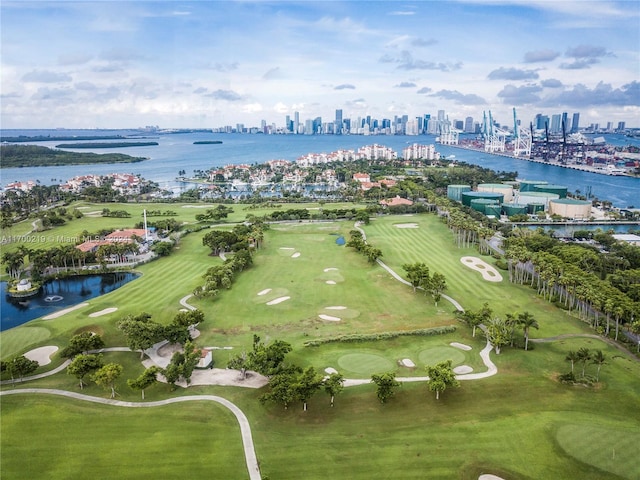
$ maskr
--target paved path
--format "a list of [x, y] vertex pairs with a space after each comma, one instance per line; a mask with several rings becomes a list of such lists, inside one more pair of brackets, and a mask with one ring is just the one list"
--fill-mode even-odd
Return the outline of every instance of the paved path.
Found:
[[187, 302], [193, 295], [194, 294], [189, 294], [179, 300], [179, 303], [184, 307], [191, 311], [196, 310], [196, 307], [193, 306], [187, 303]]
[[25, 394], [23, 393], [57, 395], [80, 400], [109, 405], [133, 408], [144, 408], [160, 406], [177, 403], [193, 401], [212, 401], [222, 405], [231, 411], [238, 421], [240, 428], [246, 463], [250, 480], [261, 480], [261, 476], [252, 438], [252, 434], [248, 420], [242, 411], [233, 403], [221, 397], [212, 395], [190, 396], [179, 397], [153, 402], [128, 402], [117, 400], [90, 396], [78, 393], [55, 389], [26, 388], [13, 390], [1, 391], [0, 395]]

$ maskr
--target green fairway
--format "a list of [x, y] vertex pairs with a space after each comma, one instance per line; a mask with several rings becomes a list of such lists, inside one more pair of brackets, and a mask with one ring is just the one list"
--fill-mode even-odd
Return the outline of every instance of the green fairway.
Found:
[[[182, 478], [187, 471], [190, 478], [241, 478], [247, 474], [236, 420], [230, 412], [213, 402], [194, 403], [144, 409], [117, 408], [78, 401], [40, 396], [15, 395], [2, 397], [2, 409], [13, 413], [2, 418], [2, 477], [8, 479], [75, 479], [100, 478], [139, 479], [142, 472], [151, 478]], [[42, 420], [33, 423], [34, 417]]]
[[[561, 448], [570, 455], [587, 464], [608, 472], [619, 475], [625, 478], [638, 478], [640, 474], [640, 466], [638, 454], [638, 447], [640, 443], [640, 431], [628, 429], [625, 425], [619, 425], [615, 427], [607, 427], [585, 423], [586, 424], [575, 424], [563, 425], [558, 428], [556, 434], [556, 439]], [[606, 439], [606, 443], [595, 441], [594, 439]]]
[[[547, 343], [530, 343], [531, 351], [508, 347], [490, 355], [499, 372], [482, 380], [462, 380], [460, 388], [447, 388], [437, 401], [424, 382], [405, 382], [384, 406], [378, 401], [373, 384], [345, 388], [330, 408], [328, 395], [321, 391], [310, 399], [307, 413], [297, 401], [288, 407], [258, 402], [265, 389], [212, 386], [192, 386], [171, 391], [166, 384], [153, 385], [146, 393], [147, 402], [185, 395], [217, 394], [237, 404], [249, 418], [262, 476], [278, 479], [352, 478], [356, 480], [411, 478], [476, 480], [483, 472], [509, 479], [639, 480], [633, 447], [639, 443], [640, 363], [598, 338], [574, 337]], [[392, 371], [399, 377], [426, 375], [425, 367], [443, 361], [470, 366], [476, 374], [487, 370], [479, 355], [487, 340], [455, 319], [454, 306], [443, 298], [436, 307], [431, 297], [397, 281], [389, 273], [350, 248], [335, 244], [336, 234], [348, 237], [353, 221], [278, 223], [265, 233], [263, 246], [253, 255], [254, 264], [236, 277], [231, 288], [212, 298], [191, 298], [187, 301], [205, 313], [197, 345], [233, 348], [212, 351], [216, 367], [224, 368], [230, 356], [250, 349], [254, 334], [267, 343], [277, 339], [293, 345], [286, 361], [324, 373], [329, 366], [351, 379], [369, 379], [371, 374]], [[20, 395], [2, 397], [0, 440], [3, 478], [66, 479], [101, 478], [105, 471], [118, 478], [248, 478], [237, 423], [226, 409], [206, 401], [144, 409], [99, 405], [56, 397]], [[476, 256], [493, 265], [495, 260], [472, 249], [457, 249], [446, 226], [435, 215], [377, 216], [365, 230], [369, 243], [382, 250], [382, 260], [404, 278], [403, 263], [421, 262], [446, 276], [446, 292], [466, 308], [477, 309], [487, 301], [497, 316], [527, 310], [539, 321], [540, 329], [529, 332], [532, 339], [564, 334], [592, 334], [590, 327], [542, 300], [529, 287], [489, 281], [460, 262], [462, 256]], [[108, 346], [124, 346], [124, 337], [114, 326], [123, 315], [149, 312], [157, 322], [168, 323], [182, 307], [180, 301], [202, 283], [207, 268], [223, 263], [201, 244], [207, 230], [186, 235], [172, 255], [139, 267], [141, 277], [106, 295], [90, 300], [89, 306], [48, 321], [40, 319], [0, 334], [3, 359], [42, 345], [64, 346], [73, 333], [90, 330], [102, 334]], [[566, 386], [558, 382], [558, 375], [570, 371], [567, 353], [583, 347], [603, 351], [607, 359], [600, 373], [600, 382], [592, 388]], [[144, 369], [136, 352], [105, 353], [105, 360], [122, 364], [125, 371], [117, 383], [118, 400], [140, 402], [140, 393], [127, 387], [126, 379], [137, 377]], [[446, 326], [457, 326], [451, 334], [428, 336], [405, 336], [356, 342], [333, 342], [306, 348], [305, 342], [352, 334], [379, 334]], [[3, 389], [30, 387], [79, 391], [76, 378], [63, 373]], [[83, 394], [107, 398], [109, 393], [90, 382]], [[198, 209], [181, 207], [179, 218], [188, 222]], [[110, 307], [119, 309], [111, 314], [92, 318], [87, 315]], [[37, 372], [53, 369], [64, 360], [55, 353], [52, 363]], [[471, 351], [452, 347], [452, 341], [468, 345]], [[415, 368], [401, 366], [402, 359], [413, 360]], [[596, 365], [586, 364], [587, 374], [595, 374]], [[404, 223], [415, 223], [419, 228], [397, 228]], [[119, 208], [141, 209], [123, 203]]]

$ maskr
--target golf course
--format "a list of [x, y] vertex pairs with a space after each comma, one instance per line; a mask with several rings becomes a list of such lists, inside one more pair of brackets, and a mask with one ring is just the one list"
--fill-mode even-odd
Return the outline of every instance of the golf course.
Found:
[[[166, 478], [219, 479], [473, 479], [489, 474], [506, 480], [561, 479], [640, 479], [640, 363], [637, 357], [596, 336], [588, 324], [537, 295], [528, 285], [512, 284], [493, 256], [480, 254], [476, 248], [458, 248], [446, 224], [435, 213], [373, 216], [369, 224], [358, 224], [369, 244], [381, 250], [384, 268], [337, 239], [349, 239], [355, 220], [287, 221], [271, 223], [253, 257], [253, 264], [235, 276], [232, 286], [210, 297], [191, 296], [209, 268], [224, 264], [201, 240], [214, 229], [229, 230], [249, 213], [260, 218], [269, 208], [248, 209], [233, 204], [234, 211], [223, 223], [182, 236], [171, 254], [134, 268], [140, 277], [65, 314], [35, 320], [0, 333], [1, 356], [3, 360], [46, 346], [59, 348], [34, 372], [39, 378], [13, 382], [3, 373], [0, 394], [0, 476], [4, 479]], [[330, 396], [321, 390], [309, 398], [306, 412], [299, 401], [287, 406], [259, 401], [267, 387], [249, 388], [238, 381], [232, 385], [198, 384], [173, 389], [161, 381], [146, 389], [143, 397], [126, 383], [146, 371], [138, 352], [126, 351], [126, 337], [115, 325], [126, 316], [148, 313], [155, 322], [168, 325], [186, 304], [205, 313], [194, 344], [212, 350], [215, 369], [225, 369], [230, 358], [250, 349], [255, 335], [266, 344], [280, 340], [292, 345], [285, 361], [324, 374], [334, 370], [345, 376], [345, 387], [330, 405]], [[173, 210], [171, 218], [187, 226], [196, 225], [195, 215], [204, 211], [196, 204], [109, 204], [111, 210], [129, 212], [129, 218], [101, 217], [102, 204], [74, 203], [83, 216], [45, 233], [41, 248], [100, 229], [131, 228], [141, 220], [143, 209]], [[76, 377], [68, 375], [60, 352], [74, 335], [84, 332], [100, 334], [105, 343], [104, 362], [122, 364], [123, 370], [115, 385], [116, 400], [109, 400], [109, 392], [90, 380], [81, 391]], [[529, 349], [524, 351], [522, 330], [518, 330], [516, 346], [489, 352], [490, 364], [480, 357], [488, 339], [458, 319], [456, 303], [464, 310], [478, 310], [487, 302], [496, 317], [528, 311], [540, 327], [529, 332]], [[589, 387], [564, 384], [557, 378], [571, 369], [567, 354], [582, 348], [602, 351], [606, 359], [599, 372], [599, 380]], [[400, 281], [389, 270], [406, 279], [405, 265], [420, 262], [446, 277], [446, 288], [436, 304], [432, 295]], [[450, 360], [461, 386], [441, 392], [438, 400], [426, 384], [427, 367]], [[237, 416], [213, 397], [231, 401], [248, 419], [259, 472], [250, 473]], [[371, 375], [392, 372], [402, 384], [386, 403], [379, 402]], [[26, 221], [14, 226], [10, 234], [28, 239], [33, 225]], [[60, 395], [60, 390], [107, 401], [103, 403]], [[372, 338], [353, 342], [337, 340], [350, 334]], [[389, 335], [431, 329], [437, 334]], [[321, 209], [319, 204], [297, 204], [295, 208]], [[597, 366], [585, 363], [586, 371], [595, 377]], [[363, 208], [349, 203], [325, 207]], [[535, 342], [560, 335], [557, 341]]]

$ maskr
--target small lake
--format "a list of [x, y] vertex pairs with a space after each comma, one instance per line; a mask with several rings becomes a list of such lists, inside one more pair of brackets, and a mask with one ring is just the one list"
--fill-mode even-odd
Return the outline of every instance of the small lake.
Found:
[[76, 276], [50, 281], [44, 284], [37, 295], [28, 298], [18, 299], [11, 298], [7, 293], [7, 282], [0, 282], [1, 293], [1, 313], [0, 332], [25, 323], [29, 321], [55, 312], [110, 292], [137, 278], [139, 274], [127, 272], [119, 272], [94, 275]]

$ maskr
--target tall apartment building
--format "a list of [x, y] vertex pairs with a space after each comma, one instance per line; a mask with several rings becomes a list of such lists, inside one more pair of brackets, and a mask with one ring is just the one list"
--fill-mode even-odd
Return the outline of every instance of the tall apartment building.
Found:
[[335, 114], [335, 126], [334, 133], [340, 135], [338, 134], [342, 134], [343, 124], [342, 113], [343, 115], [342, 109], [336, 109]]
[[473, 118], [469, 116], [465, 118], [464, 125], [464, 132], [467, 133], [474, 133], [475, 129], [474, 130]]
[[571, 133], [578, 133], [579, 131], [579, 122], [580, 114], [576, 112], [576, 113], [573, 114], [571, 126]]

